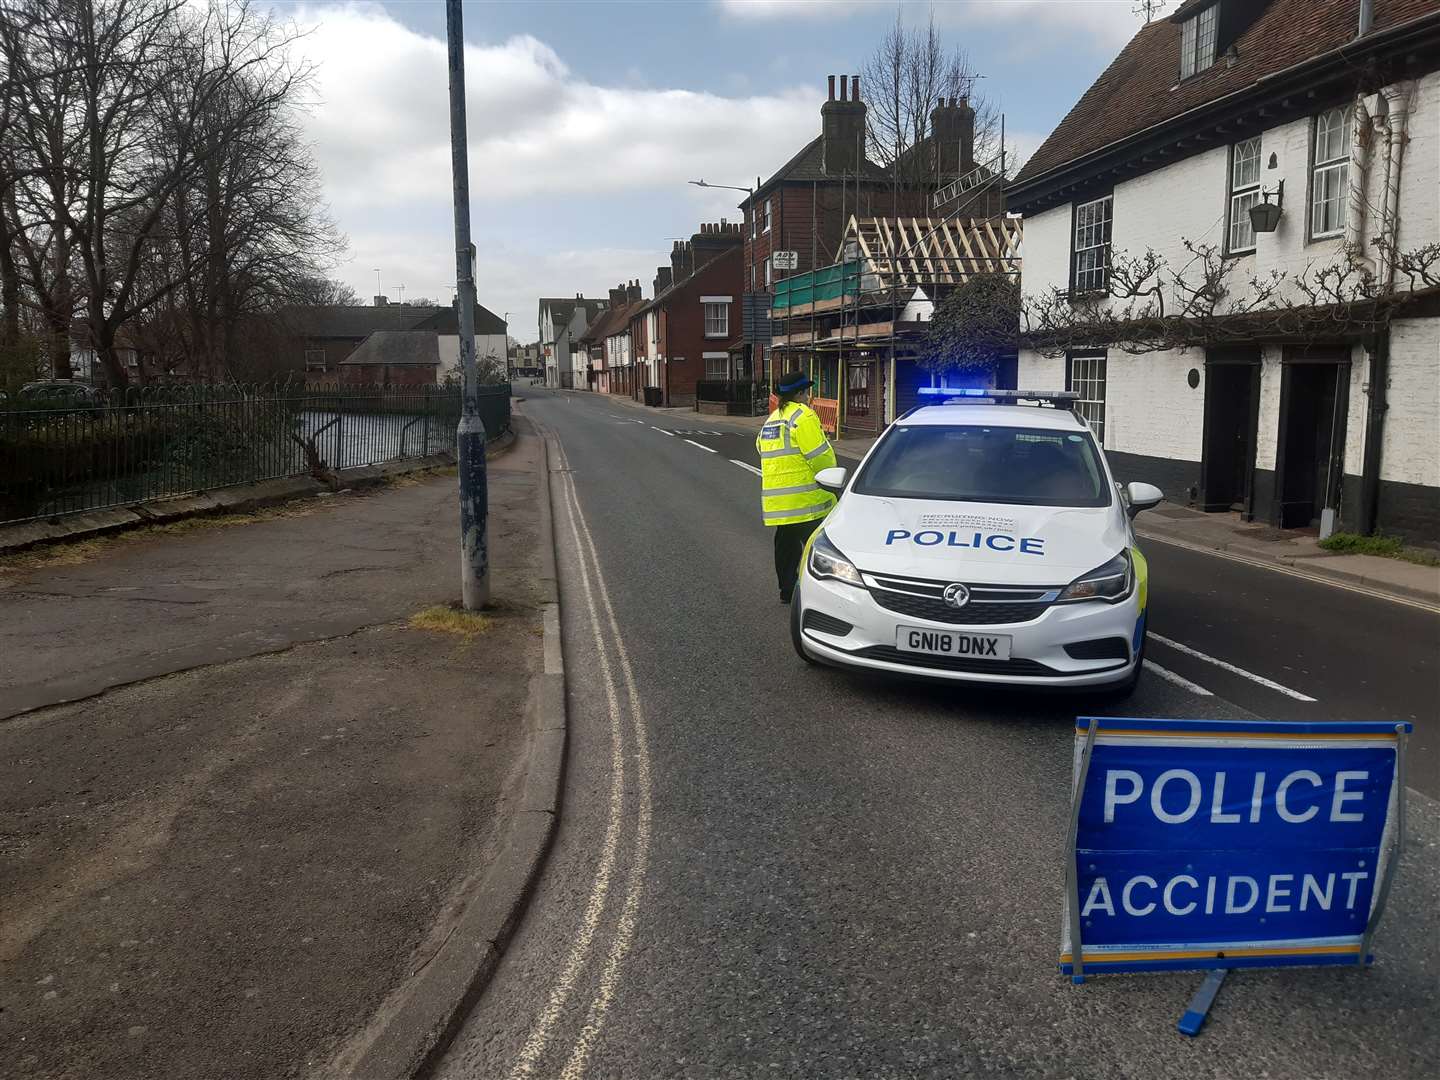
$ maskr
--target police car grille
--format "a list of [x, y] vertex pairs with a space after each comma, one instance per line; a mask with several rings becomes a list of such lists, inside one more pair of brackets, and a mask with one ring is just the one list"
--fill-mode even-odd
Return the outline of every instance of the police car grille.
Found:
[[879, 605], [891, 611], [916, 618], [953, 625], [975, 626], [1026, 622], [1038, 618], [1050, 604], [1044, 601], [1014, 602], [972, 602], [961, 608], [952, 607], [939, 597], [929, 597], [872, 588], [871, 594]]
[[1066, 674], [1033, 660], [1018, 658], [1007, 660], [991, 660], [975, 658], [939, 656], [902, 651], [892, 646], [873, 646], [857, 651], [854, 655], [875, 660], [893, 663], [915, 668], [926, 668], [976, 674], [988, 674], [1035, 677], [1058, 677]]

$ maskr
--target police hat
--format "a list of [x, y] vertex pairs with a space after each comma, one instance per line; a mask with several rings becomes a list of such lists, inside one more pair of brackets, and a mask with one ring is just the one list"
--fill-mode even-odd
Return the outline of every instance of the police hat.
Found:
[[783, 375], [777, 386], [777, 393], [786, 394], [794, 393], [812, 386], [814, 382], [802, 371], [793, 371]]

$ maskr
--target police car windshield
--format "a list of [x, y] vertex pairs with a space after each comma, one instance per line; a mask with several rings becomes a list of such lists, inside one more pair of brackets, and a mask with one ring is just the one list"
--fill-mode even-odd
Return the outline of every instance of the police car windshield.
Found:
[[1110, 504], [1110, 493], [1103, 469], [1089, 433], [1011, 427], [898, 425], [883, 439], [855, 481], [854, 491], [869, 496], [1074, 507], [1102, 507]]

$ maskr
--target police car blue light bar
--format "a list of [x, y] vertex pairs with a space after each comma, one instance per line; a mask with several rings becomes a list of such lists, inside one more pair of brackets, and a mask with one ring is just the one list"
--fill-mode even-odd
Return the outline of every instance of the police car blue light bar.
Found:
[[1052, 390], [1005, 390], [978, 388], [922, 387], [917, 390], [920, 396], [940, 398], [944, 400], [975, 401], [988, 401], [994, 403], [1016, 404], [1035, 403], [1041, 405], [1070, 408], [1081, 397], [1077, 392]]

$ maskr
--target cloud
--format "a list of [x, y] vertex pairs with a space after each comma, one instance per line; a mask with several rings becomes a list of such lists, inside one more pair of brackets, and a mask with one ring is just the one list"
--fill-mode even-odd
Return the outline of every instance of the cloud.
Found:
[[[933, 12], [938, 23], [945, 26], [993, 27], [1021, 27], [1036, 38], [1036, 44], [1060, 45], [1065, 30], [1078, 30], [1091, 38], [1094, 45], [1115, 49], [1129, 40], [1140, 26], [1140, 18], [1134, 12], [1135, 0], [944, 0], [938, 4], [915, 0], [901, 0], [900, 5], [907, 23], [918, 26]], [[717, 0], [720, 9], [733, 18], [755, 20], [810, 19], [835, 19], [865, 14], [893, 16], [896, 5], [886, 0]], [[1160, 0], [1157, 17], [1175, 8], [1180, 0]]]
[[[1143, 23], [1141, 17], [1135, 14], [1136, 0], [961, 0], [934, 7], [938, 23], [945, 25], [1012, 27], [1021, 26], [1031, 37], [1047, 39], [1052, 47], [1061, 43], [1067, 30], [1075, 30], [1087, 34], [1095, 45], [1111, 50], [1117, 50], [1132, 38]], [[1157, 18], [1178, 6], [1179, 0], [1160, 0], [1156, 13]]]
[[[472, 192], [481, 200], [674, 187], [699, 174], [727, 176], [736, 168], [735, 147], [745, 146], [748, 159], [773, 169], [819, 129], [814, 90], [799, 88], [774, 94], [726, 97], [711, 93], [630, 85], [600, 86], [574, 76], [551, 47], [527, 34], [493, 45], [468, 45], [466, 51], [467, 99]], [[302, 49], [316, 65], [320, 106], [312, 117], [311, 131], [326, 175], [345, 178], [341, 206], [377, 206], [408, 199], [448, 198], [450, 190], [445, 42], [407, 28], [374, 6], [301, 8], [297, 21], [314, 26]]]
[[718, 5], [725, 14], [738, 18], [757, 20], [767, 20], [791, 18], [826, 18], [841, 17], [880, 7], [894, 8], [885, 0], [718, 0]]
[[[493, 309], [524, 313], [516, 336], [530, 338], [537, 297], [605, 288], [629, 277], [647, 281], [669, 252], [664, 233], [690, 234], [701, 221], [736, 215], [737, 193], [686, 188], [686, 181], [703, 176], [715, 182], [745, 183], [747, 170], [769, 174], [819, 131], [818, 100], [812, 87], [736, 96], [633, 84], [602, 85], [575, 75], [551, 47], [529, 34], [466, 47], [469, 171], [477, 246], [506, 271], [480, 276], [481, 302]], [[303, 5], [294, 18], [307, 31], [297, 50], [315, 69], [316, 103], [305, 123], [326, 180], [325, 198], [351, 241], [352, 256], [340, 274], [366, 297], [374, 290], [373, 266], [382, 266], [387, 286], [405, 281], [408, 293], [447, 296], [454, 274], [446, 52], [444, 39], [409, 29], [376, 5]], [[656, 210], [616, 213], [616, 204], [644, 202], [670, 208], [673, 220], [656, 219]]]

